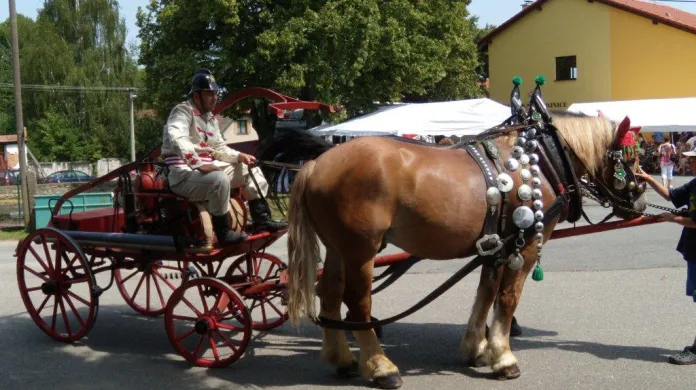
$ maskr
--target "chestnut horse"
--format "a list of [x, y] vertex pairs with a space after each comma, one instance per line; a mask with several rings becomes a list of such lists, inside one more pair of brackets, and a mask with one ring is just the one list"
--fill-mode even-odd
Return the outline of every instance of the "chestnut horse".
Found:
[[[430, 147], [383, 137], [361, 137], [331, 148], [318, 137], [305, 133], [278, 139], [273, 147], [289, 151], [301, 144], [308, 150], [313, 141], [318, 157], [304, 164], [292, 182], [289, 211], [289, 316], [297, 325], [303, 314], [316, 322], [315, 293], [320, 297], [320, 319], [341, 320], [341, 303], [346, 304], [353, 322], [371, 322], [371, 289], [375, 255], [388, 243], [422, 259], [443, 260], [469, 257], [477, 254], [477, 243], [484, 233], [483, 228], [491, 202], [487, 195], [490, 189], [475, 158], [464, 147], [471, 139], [449, 147]], [[542, 196], [538, 198], [546, 207], [572, 192], [579, 193], [579, 187], [559, 191], [559, 184], [552, 180], [543, 162], [563, 160], [578, 178], [584, 174], [615, 205], [623, 206], [624, 215], [631, 217], [630, 210], [645, 210], [645, 183], [637, 183], [629, 166], [620, 157], [618, 142], [629, 128], [628, 117], [619, 126], [605, 118], [556, 112], [549, 124], [493, 128], [476, 139], [488, 137], [497, 148], [500, 160], [506, 162], [504, 169], [514, 183], [509, 198], [507, 221], [497, 233], [516, 236], [521, 227], [512, 212], [523, 204], [517, 194], [522, 181], [519, 169], [507, 165], [521, 133], [536, 127], [530, 134], [555, 133], [560, 148], [542, 150], [540, 140], [539, 153], [547, 157], [539, 162], [543, 171], [533, 168]], [[471, 365], [488, 365], [501, 378], [515, 378], [521, 374], [509, 344], [509, 329], [528, 274], [537, 261], [542, 242], [533, 237], [521, 249], [518, 267], [484, 263], [475, 301], [461, 345], [462, 356]], [[398, 368], [386, 356], [373, 329], [352, 332], [361, 347], [358, 361], [351, 352], [343, 330], [323, 326], [322, 358], [342, 373], [360, 374], [382, 388], [399, 388], [402, 382]], [[531, 225], [531, 235], [547, 241], [558, 221], [568, 220], [568, 207], [542, 224]], [[326, 249], [323, 273], [317, 284], [317, 268], [321, 261], [319, 239]], [[488, 313], [495, 300], [494, 316], [487, 338], [485, 330]]]

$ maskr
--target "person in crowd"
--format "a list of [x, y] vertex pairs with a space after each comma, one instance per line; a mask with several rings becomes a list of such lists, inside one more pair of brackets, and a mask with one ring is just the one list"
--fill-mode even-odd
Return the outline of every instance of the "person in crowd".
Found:
[[675, 146], [671, 143], [669, 135], [664, 135], [664, 142], [661, 143], [658, 148], [659, 162], [661, 169], [661, 174], [664, 186], [671, 189], [671, 185], [675, 163], [672, 157], [677, 158], [677, 152]]

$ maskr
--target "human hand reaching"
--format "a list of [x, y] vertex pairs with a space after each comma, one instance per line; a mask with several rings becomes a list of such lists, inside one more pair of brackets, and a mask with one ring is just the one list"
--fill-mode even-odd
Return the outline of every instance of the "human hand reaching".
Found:
[[253, 166], [256, 162], [256, 158], [254, 156], [244, 153], [240, 153], [237, 158], [239, 162], [240, 162], [249, 166]]

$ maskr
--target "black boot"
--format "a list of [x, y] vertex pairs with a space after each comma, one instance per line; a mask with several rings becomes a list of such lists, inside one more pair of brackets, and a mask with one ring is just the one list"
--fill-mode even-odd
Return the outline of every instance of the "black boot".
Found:
[[249, 236], [245, 233], [239, 233], [231, 229], [231, 217], [229, 213], [218, 216], [211, 215], [214, 231], [219, 245], [235, 244], [242, 241]]
[[275, 221], [271, 219], [271, 213], [265, 202], [261, 198], [248, 201], [251, 217], [253, 221], [253, 227], [256, 232], [265, 231], [274, 232], [278, 230], [287, 228], [289, 223]]

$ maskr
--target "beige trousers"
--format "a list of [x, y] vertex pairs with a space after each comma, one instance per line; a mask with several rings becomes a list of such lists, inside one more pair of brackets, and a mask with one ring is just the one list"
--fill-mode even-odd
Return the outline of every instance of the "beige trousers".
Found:
[[[268, 190], [268, 184], [260, 168], [255, 167], [250, 170], [246, 164], [236, 163], [227, 167], [222, 171], [203, 173], [197, 170], [187, 171], [176, 168], [170, 169], [170, 176], [176, 176], [177, 181], [175, 185], [170, 185], [171, 191], [194, 202], [208, 201], [208, 209], [211, 214], [216, 216], [223, 215], [229, 211], [230, 203], [230, 192], [232, 188], [242, 187], [242, 192], [245, 200], [253, 200], [266, 195]], [[251, 171], [259, 186], [258, 190], [250, 176]]]

